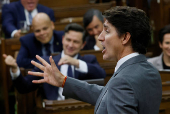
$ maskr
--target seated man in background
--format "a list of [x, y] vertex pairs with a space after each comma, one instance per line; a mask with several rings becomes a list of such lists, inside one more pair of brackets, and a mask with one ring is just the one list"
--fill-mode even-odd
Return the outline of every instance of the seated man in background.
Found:
[[49, 8], [42, 5], [38, 4], [38, 0], [18, 0], [20, 1], [9, 3], [11, 4], [5, 4], [2, 8], [2, 28], [5, 34], [5, 37], [8, 38], [20, 38], [22, 35], [20, 28], [20, 22], [22, 21], [26, 21], [27, 25], [31, 25], [32, 21], [32, 18], [39, 12], [43, 12], [47, 14], [48, 14], [52, 21], [55, 21], [54, 13], [52, 9]]
[[99, 36], [103, 29], [104, 17], [103, 17], [101, 12], [99, 10], [93, 9], [91, 9], [87, 11], [84, 16], [83, 19], [84, 28], [86, 29], [86, 44], [83, 49], [84, 50], [102, 50], [103, 48], [100, 41], [98, 40], [98, 36]]
[[38, 54], [41, 56], [47, 56], [51, 55], [51, 53], [57, 52], [61, 52], [62, 50], [62, 37], [64, 33], [63, 31], [56, 31], [54, 30], [54, 26], [53, 22], [52, 22], [47, 14], [43, 13], [39, 13], [33, 18], [32, 25], [32, 29], [34, 33], [31, 33], [24, 36], [20, 38], [21, 46], [19, 53], [17, 57], [17, 63], [19, 67], [28, 68], [33, 68], [33, 65], [31, 64], [31, 60], [35, 60], [35, 55]]
[[162, 53], [162, 54], [156, 57], [155, 57], [148, 59], [148, 62], [152, 63], [158, 70], [169, 69], [170, 69], [170, 25], [168, 25], [166, 26], [159, 31], [159, 45], [163, 52]]
[[[65, 28], [65, 34], [63, 37], [62, 41], [63, 45], [63, 49], [62, 53], [58, 55], [53, 57], [58, 68], [61, 72], [63, 75], [67, 75], [73, 78], [76, 78], [81, 80], [90, 79], [105, 78], [106, 75], [104, 70], [100, 67], [95, 56], [93, 55], [87, 55], [81, 56], [78, 54], [79, 52], [83, 47], [85, 43], [84, 42], [85, 39], [83, 38], [84, 30], [80, 25], [72, 23], [72, 24], [67, 25]], [[24, 77], [21, 74], [17, 64], [14, 58], [9, 55], [10, 56], [8, 56], [4, 54], [3, 56], [4, 56], [6, 64], [10, 66], [11, 68], [11, 73], [14, 84], [17, 89], [20, 93], [27, 93], [35, 90], [41, 85], [37, 84], [32, 84], [32, 80], [42, 79], [40, 77], [36, 77], [31, 75], [28, 75]], [[55, 87], [46, 83], [43, 85], [44, 95], [45, 93], [44, 98], [50, 100], [62, 100], [66, 98], [62, 95], [63, 88], [61, 88]], [[36, 72], [42, 72], [36, 67], [32, 70]], [[50, 63], [49, 60], [49, 56], [47, 56], [43, 58]]]

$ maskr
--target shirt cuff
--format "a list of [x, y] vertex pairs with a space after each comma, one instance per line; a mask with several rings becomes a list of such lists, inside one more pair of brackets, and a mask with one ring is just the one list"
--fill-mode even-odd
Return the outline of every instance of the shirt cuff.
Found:
[[94, 50], [100, 50], [100, 48], [96, 45], [94, 45]]
[[82, 73], [88, 73], [88, 70], [86, 62], [82, 61], [83, 60], [78, 60], [79, 62], [79, 68], [76, 68], [74, 69]]
[[11, 34], [11, 38], [13, 38], [15, 34], [18, 30], [14, 30]]
[[14, 73], [12, 72], [12, 68], [10, 68], [10, 73], [13, 81], [14, 80], [18, 77], [19, 77], [20, 73], [19, 67], [16, 69], [18, 69], [16, 73]]

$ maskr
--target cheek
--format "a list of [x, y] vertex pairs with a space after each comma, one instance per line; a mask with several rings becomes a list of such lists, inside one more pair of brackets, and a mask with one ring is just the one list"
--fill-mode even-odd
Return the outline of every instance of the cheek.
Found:
[[166, 49], [169, 48], [169, 45], [165, 44], [162, 46], [162, 49]]

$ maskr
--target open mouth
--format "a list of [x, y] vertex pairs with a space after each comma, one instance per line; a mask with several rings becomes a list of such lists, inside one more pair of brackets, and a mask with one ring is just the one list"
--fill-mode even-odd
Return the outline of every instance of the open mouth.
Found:
[[103, 45], [103, 49], [102, 53], [105, 53], [106, 50], [104, 46]]

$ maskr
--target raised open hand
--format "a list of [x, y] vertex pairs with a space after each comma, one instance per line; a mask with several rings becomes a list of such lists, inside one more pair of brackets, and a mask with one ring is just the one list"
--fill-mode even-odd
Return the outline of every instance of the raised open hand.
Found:
[[44, 65], [42, 65], [34, 61], [31, 61], [32, 64], [37, 67], [43, 71], [45, 72], [43, 73], [39, 72], [35, 72], [29, 71], [28, 74], [36, 76], [44, 77], [44, 79], [36, 80], [31, 81], [34, 83], [47, 83], [53, 85], [53, 86], [62, 87], [62, 84], [64, 80], [65, 76], [60, 72], [56, 66], [56, 65], [53, 59], [52, 60], [52, 56], [49, 57], [49, 58], [51, 65], [47, 63], [44, 59], [37, 55], [36, 54], [36, 58]]

